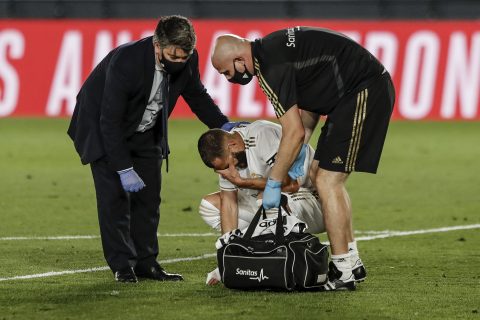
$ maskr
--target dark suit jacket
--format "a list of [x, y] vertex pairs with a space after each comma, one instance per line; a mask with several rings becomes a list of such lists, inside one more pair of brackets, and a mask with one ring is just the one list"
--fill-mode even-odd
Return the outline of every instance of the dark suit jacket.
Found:
[[[113, 169], [118, 170], [132, 167], [131, 155], [126, 142], [128, 138], [134, 135], [146, 108], [153, 83], [155, 58], [152, 37], [148, 37], [137, 41], [128, 43], [113, 50], [99, 63], [86, 80], [77, 96], [77, 101], [68, 131], [83, 164], [87, 164], [105, 156], [111, 164]], [[169, 115], [172, 111], [180, 94], [198, 118], [210, 128], [219, 127], [229, 120], [221, 112], [209, 95], [200, 80], [198, 65], [198, 54], [196, 49], [180, 73], [170, 76], [168, 98]], [[157, 124], [162, 122], [161, 115], [157, 119]]]

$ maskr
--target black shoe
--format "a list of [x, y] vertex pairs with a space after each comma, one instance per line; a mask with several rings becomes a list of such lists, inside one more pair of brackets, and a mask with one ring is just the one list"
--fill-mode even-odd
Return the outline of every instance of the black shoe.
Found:
[[137, 266], [135, 270], [138, 277], [151, 279], [159, 281], [183, 281], [183, 277], [179, 274], [174, 274], [168, 273], [163, 270], [160, 265], [156, 264], [157, 265], [149, 266], [150, 267]]
[[361, 259], [357, 259], [353, 268], [352, 269], [352, 273], [354, 276], [356, 282], [363, 282], [366, 278], [367, 275], [365, 267], [362, 262]]
[[137, 283], [138, 281], [137, 277], [135, 274], [134, 270], [130, 267], [116, 271], [114, 274], [116, 282], [131, 283]]
[[322, 287], [323, 291], [355, 291], [356, 287], [355, 279], [353, 274], [347, 279], [341, 280], [342, 274], [335, 265], [332, 261], [329, 263], [328, 282]]

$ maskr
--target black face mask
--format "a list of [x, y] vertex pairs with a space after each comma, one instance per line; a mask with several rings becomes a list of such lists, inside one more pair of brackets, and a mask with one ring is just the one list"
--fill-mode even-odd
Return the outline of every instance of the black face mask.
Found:
[[238, 161], [237, 162], [236, 167], [240, 169], [244, 169], [248, 167], [247, 156], [246, 158], [246, 153], [245, 151], [241, 151], [239, 152], [233, 153], [234, 158]]
[[253, 76], [247, 69], [245, 65], [245, 69], [244, 73], [240, 73], [235, 67], [235, 63], [234, 61], [233, 65], [235, 73], [234, 74], [230, 79], [228, 79], [229, 82], [238, 84], [242, 85], [246, 85], [247, 84], [252, 80]]
[[167, 58], [163, 58], [160, 61], [163, 66], [164, 70], [169, 74], [174, 74], [179, 72], [183, 70], [186, 65], [186, 62], [175, 62], [165, 59]]

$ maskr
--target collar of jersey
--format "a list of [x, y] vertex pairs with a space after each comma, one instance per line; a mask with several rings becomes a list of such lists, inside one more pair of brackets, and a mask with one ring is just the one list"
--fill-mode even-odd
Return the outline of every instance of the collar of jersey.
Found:
[[245, 144], [246, 142], [246, 137], [243, 131], [243, 130], [247, 128], [244, 127], [238, 127], [231, 130], [234, 132], [235, 132], [239, 133], [241, 137]]

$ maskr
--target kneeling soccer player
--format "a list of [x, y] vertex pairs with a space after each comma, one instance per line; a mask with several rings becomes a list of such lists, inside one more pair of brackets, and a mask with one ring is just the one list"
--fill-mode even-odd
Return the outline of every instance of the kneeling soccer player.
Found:
[[[213, 228], [224, 234], [236, 229], [244, 229], [248, 226], [259, 206], [257, 202], [261, 192], [265, 187], [267, 177], [274, 163], [281, 137], [281, 127], [271, 122], [260, 120], [248, 125], [242, 125], [229, 132], [217, 129], [213, 129], [206, 132], [201, 136], [198, 142], [198, 147], [201, 158], [206, 165], [220, 174], [219, 181], [220, 191], [206, 196], [201, 201], [199, 212], [204, 221]], [[315, 174], [316, 165], [312, 165], [314, 151], [309, 145], [305, 151], [305, 160], [303, 164], [303, 175], [294, 180], [287, 177], [282, 184], [282, 192], [287, 196], [289, 209], [291, 213], [307, 224], [306, 232], [315, 233], [320, 233], [325, 231], [322, 214], [317, 194], [309, 177], [310, 174]], [[352, 266], [357, 263], [363, 274], [365, 273], [363, 265], [356, 250], [351, 251]], [[207, 284], [216, 284], [220, 279], [217, 269], [210, 273], [207, 279]]]

